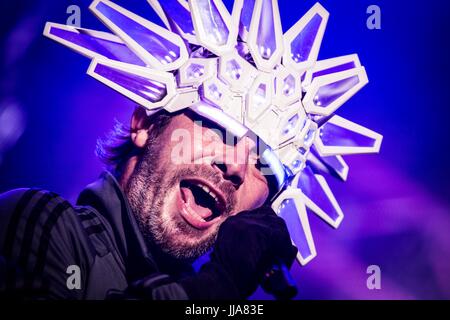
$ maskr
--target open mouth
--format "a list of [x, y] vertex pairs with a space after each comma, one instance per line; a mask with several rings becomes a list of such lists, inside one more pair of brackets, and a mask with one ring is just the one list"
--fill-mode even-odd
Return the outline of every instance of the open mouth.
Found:
[[214, 219], [221, 216], [225, 212], [226, 204], [223, 195], [211, 185], [207, 182], [199, 179], [185, 179], [180, 182], [180, 191], [182, 204], [182, 208], [181, 212], [183, 216], [188, 223], [197, 228], [202, 229], [209, 227]]

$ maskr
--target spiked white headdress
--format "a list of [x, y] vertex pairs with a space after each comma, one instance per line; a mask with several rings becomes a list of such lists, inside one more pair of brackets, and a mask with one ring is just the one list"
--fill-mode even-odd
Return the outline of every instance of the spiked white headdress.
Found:
[[44, 32], [46, 36], [92, 59], [88, 74], [144, 107], [149, 115], [163, 108], [171, 113], [188, 107], [213, 121], [240, 137], [250, 132], [256, 134], [268, 146], [262, 156], [272, 169], [282, 190], [271, 204], [274, 210], [286, 220], [292, 240], [299, 250], [297, 258], [303, 266], [316, 256], [316, 252], [307, 215], [307, 208], [335, 228], [339, 227], [343, 214], [323, 176], [329, 173], [345, 181], [349, 169], [341, 155], [378, 152], [382, 139], [381, 135], [334, 114], [336, 110], [368, 82], [365, 70], [356, 54], [318, 61], [318, 53], [328, 19], [328, 13], [318, 2], [293, 26], [283, 35], [277, 0], [236, 0], [231, 15], [220, 0], [148, 0], [168, 29], [155, 24], [109, 1], [95, 0], [89, 8], [114, 34], [47, 22]]

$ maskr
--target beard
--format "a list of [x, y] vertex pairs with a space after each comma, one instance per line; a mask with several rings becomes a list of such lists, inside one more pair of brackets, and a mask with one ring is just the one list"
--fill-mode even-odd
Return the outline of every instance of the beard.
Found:
[[[163, 157], [165, 144], [152, 141], [148, 141], [143, 154], [138, 161], [134, 171], [130, 177], [125, 190], [130, 206], [137, 221], [141, 232], [148, 245], [155, 244], [165, 253], [177, 259], [195, 259], [208, 252], [215, 242], [220, 225], [231, 213], [235, 206], [236, 200], [234, 196], [236, 189], [230, 182], [223, 180], [222, 175], [215, 170], [210, 165], [200, 164], [176, 165], [170, 162], [170, 157]], [[174, 206], [170, 202], [170, 196], [179, 191], [181, 181], [189, 177], [197, 177], [208, 181], [223, 193], [227, 206], [216, 224], [205, 230], [200, 230], [193, 227], [184, 220], [176, 210], [170, 209]]]

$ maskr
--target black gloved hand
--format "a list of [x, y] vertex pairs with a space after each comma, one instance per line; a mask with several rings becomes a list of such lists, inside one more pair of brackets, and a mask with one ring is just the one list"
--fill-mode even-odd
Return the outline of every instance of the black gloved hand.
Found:
[[197, 275], [179, 281], [191, 299], [244, 299], [251, 295], [257, 288], [267, 271], [275, 264], [281, 262], [290, 267], [295, 259], [297, 249], [293, 246], [284, 220], [277, 216], [268, 205], [254, 210], [242, 212], [229, 218], [221, 225], [213, 251], [210, 256], [211, 260], [203, 266]]

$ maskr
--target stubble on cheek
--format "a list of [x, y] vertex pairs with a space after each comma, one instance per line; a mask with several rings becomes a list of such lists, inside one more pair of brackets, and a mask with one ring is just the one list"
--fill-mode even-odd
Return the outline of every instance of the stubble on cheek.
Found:
[[[194, 228], [186, 223], [179, 213], [175, 204], [180, 182], [185, 175], [191, 175], [208, 176], [205, 171], [198, 167], [187, 166], [187, 167], [176, 167], [164, 162], [162, 166], [151, 166], [154, 171], [146, 171], [151, 167], [141, 163], [131, 178], [127, 191], [131, 206], [142, 233], [147, 241], [151, 241], [160, 246], [162, 250], [177, 258], [195, 258], [207, 252], [213, 244], [217, 236], [219, 225], [213, 226], [207, 230], [199, 230]], [[230, 200], [230, 205], [234, 202]]]

